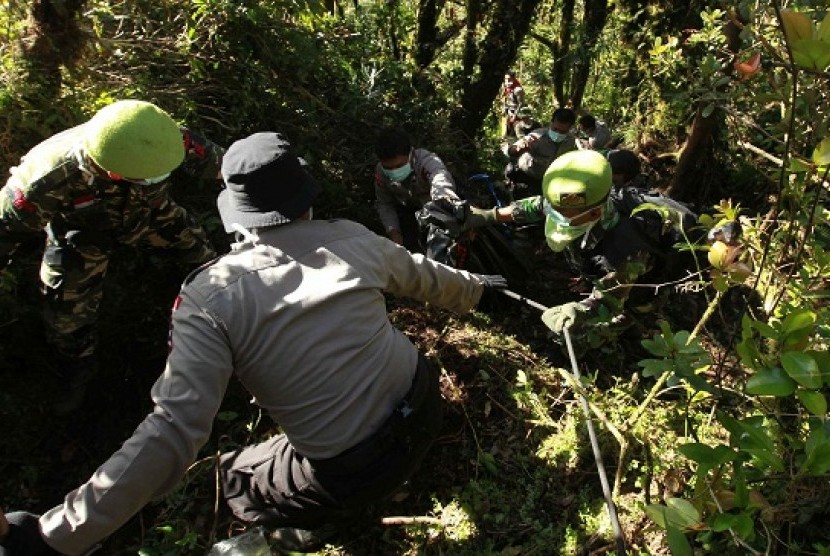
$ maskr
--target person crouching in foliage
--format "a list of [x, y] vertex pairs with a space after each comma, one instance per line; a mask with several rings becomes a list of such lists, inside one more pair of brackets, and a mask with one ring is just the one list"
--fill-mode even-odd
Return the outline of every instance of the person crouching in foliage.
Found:
[[611, 166], [612, 172], [612, 181], [615, 189], [632, 188], [643, 190], [650, 190], [650, 181], [648, 176], [641, 171], [641, 163], [637, 154], [630, 150], [622, 149], [615, 149], [609, 151], [606, 155]]
[[412, 252], [425, 252], [427, 257], [446, 264], [453, 264], [451, 249], [454, 241], [442, 228], [431, 225], [420, 226], [415, 215], [427, 202], [442, 199], [452, 202], [460, 201], [453, 178], [440, 158], [435, 154], [425, 149], [413, 147], [407, 133], [399, 128], [386, 128], [378, 136], [375, 150], [378, 161], [374, 176], [374, 187], [377, 211], [386, 234], [394, 242], [404, 246]]
[[528, 186], [532, 189], [538, 189], [547, 168], [557, 157], [577, 149], [575, 139], [570, 133], [576, 119], [576, 114], [569, 108], [560, 108], [554, 111], [549, 126], [536, 129], [508, 146], [507, 153], [511, 160], [505, 171], [505, 177], [512, 183]]
[[[654, 311], [657, 298], [654, 287], [637, 287], [637, 284], [662, 284], [686, 275], [686, 270], [694, 270], [694, 263], [688, 251], [678, 251], [675, 246], [685, 241], [683, 233], [689, 235], [696, 222], [696, 216], [683, 205], [665, 197], [646, 196], [634, 189], [612, 190], [612, 168], [605, 156], [596, 151], [582, 150], [567, 153], [556, 159], [545, 172], [542, 184], [542, 195], [521, 199], [506, 207], [490, 209], [471, 208], [465, 226], [471, 228], [502, 222], [526, 223], [544, 221], [545, 238], [550, 249], [564, 254], [574, 273], [590, 286], [587, 298], [553, 307], [543, 312], [542, 321], [559, 336], [566, 327], [594, 333], [587, 343], [598, 344], [630, 325], [631, 317]], [[659, 205], [674, 215], [666, 218], [660, 210], [634, 210], [647, 202]]]
[[0, 194], [0, 270], [26, 238], [46, 232], [46, 245], [40, 273], [46, 300], [45, 315], [47, 338], [56, 351], [58, 374], [65, 383], [63, 399], [54, 407], [59, 415], [80, 407], [87, 387], [96, 369], [96, 325], [110, 253], [120, 244], [177, 250], [177, 261], [194, 267], [216, 256], [205, 232], [182, 207], [178, 206], [169, 195], [171, 172], [182, 171], [195, 178], [218, 180], [223, 149], [175, 122], [165, 111], [147, 101], [121, 100], [100, 110], [87, 122], [53, 136], [32, 148], [13, 169]]
[[391, 494], [412, 474], [440, 431], [442, 416], [439, 372], [387, 318], [384, 291], [421, 300], [452, 311], [467, 312], [479, 301], [484, 287], [506, 287], [503, 277], [473, 274], [446, 266], [409, 251], [359, 224], [345, 220], [311, 220], [312, 203], [322, 189], [278, 133], [256, 133], [231, 145], [224, 157], [221, 171], [227, 185], [217, 202], [225, 230], [238, 233], [231, 252], [193, 272], [186, 280], [173, 307], [168, 364], [151, 391], [155, 407], [125, 443], [84, 485], [66, 495], [63, 503], [40, 516], [22, 511], [9, 513], [10, 532], [0, 543], [0, 556], [80, 555], [123, 525], [147, 503], [171, 490], [188, 469], [207, 440], [231, 377], [235, 375], [256, 401], [280, 426], [283, 434], [220, 456], [218, 472], [225, 502], [238, 519], [277, 528], [270, 537], [281, 551], [317, 550], [332, 524]]

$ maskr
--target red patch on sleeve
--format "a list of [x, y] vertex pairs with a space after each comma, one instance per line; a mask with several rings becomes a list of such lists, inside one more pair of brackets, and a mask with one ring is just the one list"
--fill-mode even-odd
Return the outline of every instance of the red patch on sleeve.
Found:
[[[171, 319], [168, 331], [168, 342], [167, 340], [168, 348], [168, 353], [172, 352], [173, 346], [173, 323]], [[175, 299], [173, 303], [171, 313], [176, 311], [180, 306], [182, 302], [182, 298], [179, 294]]]
[[23, 191], [19, 189], [14, 189], [14, 195], [13, 206], [17, 209], [26, 212], [33, 213], [37, 211], [37, 207], [32, 203], [25, 198]]

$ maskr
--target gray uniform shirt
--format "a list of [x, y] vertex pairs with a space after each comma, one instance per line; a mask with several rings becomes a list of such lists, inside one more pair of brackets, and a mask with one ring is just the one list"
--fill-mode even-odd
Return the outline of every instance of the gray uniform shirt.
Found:
[[409, 206], [415, 212], [430, 200], [445, 198], [455, 201], [459, 200], [451, 174], [438, 156], [424, 149], [415, 149], [410, 159], [413, 170], [412, 175], [402, 183], [392, 181], [383, 173], [380, 163], [376, 167], [374, 182], [375, 182], [376, 207], [381, 221], [387, 234], [392, 229], [401, 230], [396, 207]]
[[184, 285], [173, 309], [170, 351], [166, 368], [150, 393], [156, 405], [123, 446], [81, 486], [39, 519], [47, 544], [64, 554], [79, 555], [120, 527], [148, 502], [173, 489], [208, 438], [231, 375], [235, 373], [257, 402], [278, 422], [298, 452], [310, 458], [331, 458], [374, 433], [409, 389], [417, 364], [417, 349], [388, 319], [383, 291], [410, 297], [458, 312], [469, 311], [478, 301], [484, 286], [470, 274], [423, 258], [349, 220], [301, 221], [262, 231], [258, 244], [245, 243], [204, 269]]
[[541, 180], [550, 164], [558, 157], [567, 152], [576, 150], [575, 138], [569, 134], [562, 142], [554, 142], [548, 134], [549, 127], [545, 127], [534, 130], [510, 145], [510, 154], [517, 157], [517, 167], [531, 177]]

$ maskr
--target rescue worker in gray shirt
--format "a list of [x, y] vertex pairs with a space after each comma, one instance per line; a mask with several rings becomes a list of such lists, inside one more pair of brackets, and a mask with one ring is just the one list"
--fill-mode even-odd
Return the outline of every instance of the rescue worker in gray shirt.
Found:
[[62, 503], [41, 516], [21, 511], [9, 513], [10, 532], [0, 542], [0, 556], [55, 554], [81, 555], [118, 529], [150, 501], [173, 489], [207, 441], [231, 376], [235, 374], [259, 405], [280, 425], [283, 432], [262, 443], [220, 456], [220, 475], [224, 499], [237, 518], [275, 528], [276, 549], [309, 551], [321, 545], [318, 528], [393, 493], [413, 472], [440, 430], [441, 416], [438, 372], [388, 320], [384, 292], [413, 298], [461, 313], [474, 308], [485, 286], [506, 287], [502, 277], [471, 274], [434, 262], [347, 220], [311, 220], [312, 204], [321, 189], [278, 133], [257, 133], [234, 143], [225, 154], [221, 171], [227, 186], [217, 200], [225, 230], [238, 233], [231, 252], [194, 272], [185, 282], [173, 307], [169, 355], [166, 367], [151, 392], [155, 407], [120, 449]]
[[505, 176], [509, 181], [520, 186], [526, 186], [535, 191], [541, 187], [542, 179], [548, 167], [553, 161], [564, 153], [576, 150], [575, 138], [569, 133], [576, 120], [576, 114], [569, 108], [559, 108], [553, 112], [550, 126], [534, 130], [507, 147], [506, 153], [511, 160], [506, 169]]
[[427, 202], [442, 199], [455, 203], [460, 201], [453, 178], [441, 159], [434, 153], [422, 148], [414, 148], [406, 132], [399, 128], [385, 128], [378, 136], [375, 150], [378, 160], [374, 176], [374, 187], [377, 211], [385, 232], [390, 239], [413, 252], [425, 252], [428, 258], [450, 265], [454, 263], [451, 251], [453, 240], [442, 228], [430, 225], [420, 226], [415, 215]]

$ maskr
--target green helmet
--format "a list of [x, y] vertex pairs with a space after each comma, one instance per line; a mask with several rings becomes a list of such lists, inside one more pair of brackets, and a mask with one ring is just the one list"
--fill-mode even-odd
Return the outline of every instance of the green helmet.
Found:
[[136, 179], [146, 179], [167, 174], [180, 165], [185, 155], [182, 134], [177, 124], [167, 113], [152, 103], [135, 100], [122, 100], [109, 105], [97, 112], [85, 126], [85, 136], [84, 145], [86, 152], [99, 167], [122, 177]]
[[604, 155], [592, 150], [579, 150], [565, 153], [554, 160], [545, 172], [542, 183], [543, 195], [553, 207], [581, 209], [588, 209], [604, 202], [610, 192], [612, 184], [612, 174], [610, 165]]

